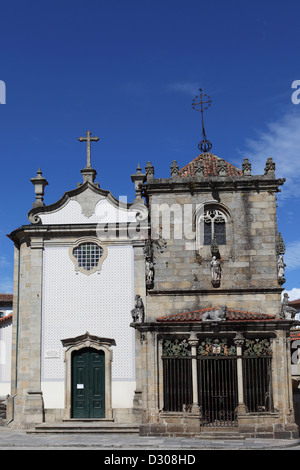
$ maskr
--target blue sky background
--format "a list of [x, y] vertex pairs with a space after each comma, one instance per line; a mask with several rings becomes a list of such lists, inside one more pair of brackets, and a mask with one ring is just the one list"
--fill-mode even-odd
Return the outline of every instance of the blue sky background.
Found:
[[156, 177], [169, 177], [172, 160], [176, 159], [181, 168], [199, 154], [197, 146], [201, 138], [200, 114], [192, 110], [191, 102], [201, 86], [214, 101], [205, 116], [207, 136], [213, 144], [212, 152], [239, 167], [244, 157], [252, 161], [252, 174], [263, 174], [266, 160], [271, 155], [276, 163], [276, 175], [288, 179], [278, 198], [278, 229], [282, 232], [286, 245], [286, 287], [291, 299], [300, 297], [300, 237], [299, 233], [300, 169], [300, 106], [292, 102], [292, 82], [300, 79], [300, 53], [299, 0], [242, 0], [153, 0], [17, 1], [1, 2], [0, 57], [0, 79], [6, 83], [6, 105], [0, 105], [1, 210], [0, 240], [0, 292], [12, 292], [13, 245], [6, 235], [19, 226], [28, 223], [27, 216], [34, 200], [34, 187], [30, 181], [40, 166], [49, 183], [45, 192], [45, 203], [50, 204], [58, 200], [66, 190], [74, 189], [82, 179], [80, 171], [86, 164], [86, 146], [77, 140], [89, 129], [101, 140], [92, 146], [92, 163], [98, 172], [97, 180], [102, 188], [111, 190], [114, 196], [127, 195], [130, 202], [135, 197], [130, 175], [135, 172], [139, 162], [143, 169], [149, 159], [154, 164]]

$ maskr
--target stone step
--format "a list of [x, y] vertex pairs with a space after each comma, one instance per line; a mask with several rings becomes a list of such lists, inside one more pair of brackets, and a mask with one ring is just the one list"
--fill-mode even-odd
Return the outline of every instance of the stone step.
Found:
[[199, 434], [198, 433], [197, 438], [207, 440], [244, 440], [245, 436], [236, 431], [221, 429], [223, 430], [215, 430], [211, 429], [213, 430], [201, 430]]
[[113, 420], [66, 420], [61, 422], [51, 423], [44, 423], [38, 424], [33, 428], [27, 430], [27, 433], [35, 434], [40, 433], [139, 433], [139, 425], [133, 424], [124, 424], [114, 423]]

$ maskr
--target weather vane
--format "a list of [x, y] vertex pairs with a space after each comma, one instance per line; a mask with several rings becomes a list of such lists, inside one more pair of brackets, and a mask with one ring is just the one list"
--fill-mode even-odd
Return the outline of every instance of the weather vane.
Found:
[[211, 141], [207, 140], [204, 125], [203, 113], [206, 110], [210, 107], [212, 101], [211, 99], [207, 94], [203, 93], [201, 88], [199, 89], [200, 93], [198, 97], [198, 95], [193, 99], [192, 106], [196, 111], [200, 111], [201, 112], [202, 120], [202, 130], [203, 140], [199, 143], [198, 147], [201, 152], [209, 152], [212, 147]]

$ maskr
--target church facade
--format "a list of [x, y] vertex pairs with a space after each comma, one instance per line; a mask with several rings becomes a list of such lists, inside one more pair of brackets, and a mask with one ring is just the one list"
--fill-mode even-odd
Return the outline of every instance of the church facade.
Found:
[[8, 419], [11, 424], [29, 428], [38, 423], [86, 419], [138, 424], [141, 435], [198, 435], [221, 430], [253, 437], [293, 438], [299, 435], [294, 420], [291, 382], [290, 329], [294, 322], [293, 309], [280, 303], [284, 276], [284, 243], [277, 231], [276, 195], [284, 181], [275, 177], [275, 163], [268, 158], [264, 175], [251, 175], [251, 163], [245, 158], [241, 170], [209, 152], [204, 152], [182, 169], [173, 161], [169, 178], [156, 178], [152, 164], [148, 161], [144, 174], [139, 166], [131, 178], [135, 186], [136, 196], [132, 204], [118, 200], [95, 182], [96, 172], [91, 166], [90, 155], [91, 134], [87, 132], [88, 150], [87, 167], [82, 170], [83, 182], [52, 205], [44, 205], [43, 196], [47, 182], [40, 171], [32, 180], [37, 199], [28, 215], [30, 223], [9, 234], [15, 245], [14, 307], [12, 350], [12, 384], [8, 407]]

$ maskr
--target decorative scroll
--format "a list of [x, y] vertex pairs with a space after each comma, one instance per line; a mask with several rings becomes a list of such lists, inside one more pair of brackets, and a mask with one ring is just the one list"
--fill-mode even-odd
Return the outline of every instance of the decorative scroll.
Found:
[[216, 355], [221, 356], [232, 356], [236, 355], [236, 347], [232, 344], [230, 339], [225, 338], [221, 340], [215, 339], [207, 338], [199, 344], [197, 352], [198, 356], [212, 356]]
[[191, 352], [189, 343], [186, 339], [180, 340], [181, 339], [177, 339], [173, 340], [163, 340], [162, 356], [173, 357], [184, 357], [191, 356]]
[[246, 339], [243, 354], [245, 356], [251, 356], [249, 355], [258, 356], [270, 356], [272, 355], [271, 344], [269, 339]]

